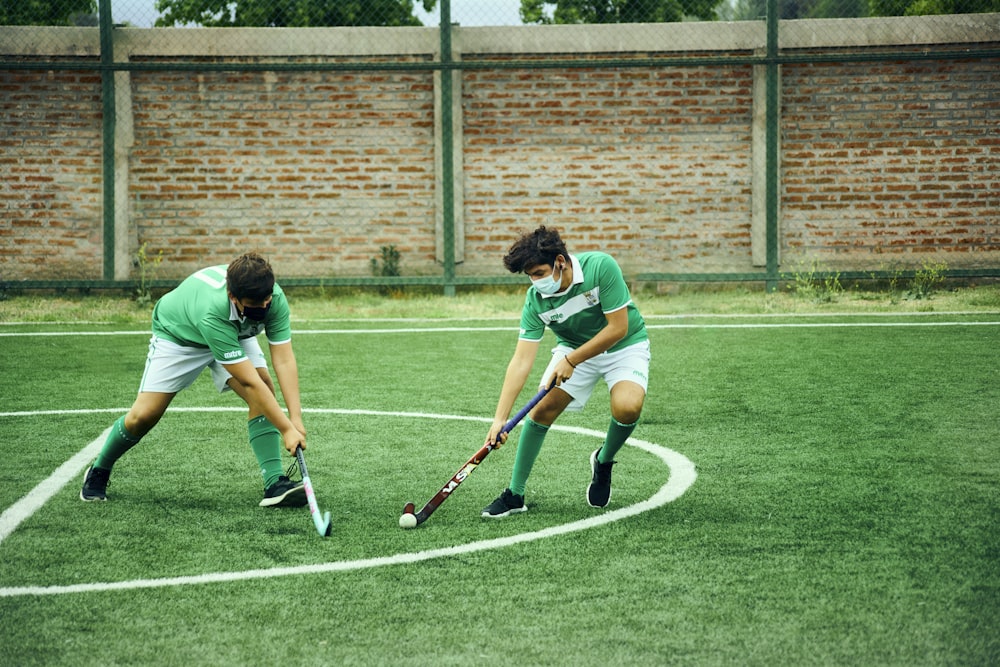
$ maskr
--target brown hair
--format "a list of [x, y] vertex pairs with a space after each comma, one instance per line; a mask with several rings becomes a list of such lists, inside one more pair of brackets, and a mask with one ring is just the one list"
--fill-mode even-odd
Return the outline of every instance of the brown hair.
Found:
[[503, 259], [504, 266], [512, 273], [519, 273], [538, 265], [554, 265], [557, 256], [561, 255], [568, 260], [569, 255], [566, 247], [557, 230], [547, 228], [543, 225], [532, 232], [523, 232], [511, 246]]
[[262, 256], [254, 252], [249, 252], [237, 258], [230, 263], [227, 269], [227, 287], [230, 293], [239, 300], [247, 299], [259, 302], [263, 302], [272, 295], [275, 279], [271, 266]]

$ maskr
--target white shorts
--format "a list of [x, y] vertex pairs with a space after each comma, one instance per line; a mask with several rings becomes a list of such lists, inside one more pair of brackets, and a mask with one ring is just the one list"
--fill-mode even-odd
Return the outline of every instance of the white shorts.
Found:
[[[618, 382], [629, 381], [641, 386], [644, 392], [648, 389], [648, 374], [651, 355], [649, 341], [647, 340], [613, 352], [606, 352], [578, 364], [569, 380], [562, 383], [559, 387], [573, 398], [566, 410], [579, 411], [586, 405], [598, 380], [603, 378], [609, 390]], [[542, 376], [539, 388], [552, 376], [556, 363], [575, 349], [568, 346], [559, 345], [552, 349], [552, 357]]]
[[[205, 368], [210, 368], [213, 381], [217, 389], [221, 392], [231, 389], [226, 383], [231, 376], [223, 364], [216, 361], [209, 349], [183, 346], [153, 335], [150, 340], [145, 370], [140, 383], [139, 392], [176, 393], [191, 386]], [[267, 368], [266, 359], [257, 338], [248, 338], [240, 341], [245, 353], [255, 368]]]

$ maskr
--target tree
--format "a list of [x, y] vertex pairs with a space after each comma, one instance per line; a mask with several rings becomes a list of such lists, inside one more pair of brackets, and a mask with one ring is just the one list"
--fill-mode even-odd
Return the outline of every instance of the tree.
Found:
[[[520, 17], [525, 24], [587, 24], [677, 22], [689, 17], [713, 21], [716, 17], [716, 7], [724, 0], [521, 0]], [[555, 5], [551, 18], [545, 11], [545, 5]]]
[[[199, 25], [210, 27], [315, 27], [338, 26], [420, 26], [420, 21], [413, 14], [414, 0], [156, 0], [156, 10], [162, 14], [156, 21], [156, 26]], [[425, 9], [430, 10], [436, 0], [422, 0]]]
[[[784, 19], [813, 18], [840, 18], [874, 16], [910, 16], [940, 14], [961, 14], [1000, 11], [1000, 0], [779, 0], [779, 18]], [[763, 19], [765, 14], [766, 0], [736, 0], [733, 10], [734, 20]]]
[[79, 17], [97, 14], [97, 0], [0, 0], [0, 25], [76, 25], [80, 23]]
[[906, 16], [951, 14], [960, 14], [994, 12], [1000, 12], [1000, 0], [871, 0], [871, 13], [875, 16]]
[[[778, 7], [779, 19], [832, 18], [865, 17], [868, 13], [868, 0], [779, 0]], [[765, 18], [766, 12], [766, 0], [738, 0], [734, 9], [734, 20], [752, 20]]]

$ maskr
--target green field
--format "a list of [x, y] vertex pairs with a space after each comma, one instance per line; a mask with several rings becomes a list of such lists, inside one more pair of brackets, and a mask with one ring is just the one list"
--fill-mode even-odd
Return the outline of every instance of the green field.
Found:
[[[424, 503], [482, 443], [516, 333], [517, 296], [498, 294], [460, 298], [293, 298], [295, 341], [307, 414], [309, 467], [320, 505], [333, 514], [333, 536], [319, 538], [306, 511], [258, 509], [261, 488], [238, 398], [215, 393], [207, 376], [179, 397], [158, 427], [114, 468], [107, 504], [78, 501], [83, 453], [133, 400], [148, 344], [147, 314], [116, 300], [0, 300], [0, 424], [5, 462], [0, 479], [0, 665], [995, 665], [1000, 663], [1000, 299], [987, 290], [954, 303], [942, 296], [924, 303], [848, 299], [820, 305], [763, 295], [648, 297], [653, 355], [649, 396], [635, 438], [649, 447], [626, 447], [618, 457], [611, 505], [604, 511], [587, 507], [588, 459], [608, 421], [607, 393], [599, 388], [584, 413], [565, 415], [547, 441], [527, 487], [528, 513], [493, 522], [478, 515], [508, 482], [514, 442], [492, 454], [425, 525], [408, 532], [396, 526], [404, 502]], [[668, 503], [649, 503], [666, 489], [680, 493]], [[30, 506], [48, 487], [52, 498]], [[698, 478], [678, 464], [690, 460]]]

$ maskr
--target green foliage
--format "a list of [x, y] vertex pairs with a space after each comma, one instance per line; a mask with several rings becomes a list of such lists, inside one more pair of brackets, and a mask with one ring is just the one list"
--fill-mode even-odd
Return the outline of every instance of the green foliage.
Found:
[[397, 276], [401, 275], [400, 270], [400, 254], [395, 245], [389, 245], [380, 247], [380, 258], [371, 258], [371, 265], [372, 275], [386, 277]]
[[[779, 2], [779, 18], [784, 19], [815, 18], [837, 18], [862, 17], [868, 14], [868, 0], [799, 0], [795, 2]], [[766, 16], [766, 0], [736, 0], [733, 9], [733, 20], [763, 20]]]
[[[886, 289], [891, 303], [894, 304], [898, 303], [902, 294], [902, 285], [904, 277], [904, 270], [901, 264], [894, 262], [887, 269], [884, 265], [880, 266], [880, 271], [889, 275], [884, 284]], [[875, 273], [871, 273], [872, 280], [878, 284], [880, 280]]]
[[[595, 24], [671, 22], [681, 21], [686, 17], [693, 17], [705, 20], [713, 20], [716, 16], [716, 9], [724, 0], [521, 0], [520, 16], [524, 24]], [[545, 5], [555, 6], [550, 17]]]
[[933, 262], [929, 260], [924, 260], [921, 265], [921, 268], [917, 270], [912, 281], [910, 290], [908, 292], [908, 297], [914, 299], [928, 299], [944, 283], [947, 266], [947, 262]]
[[0, 0], [0, 25], [76, 25], [82, 17], [95, 14], [97, 10], [97, 0]]
[[905, 16], [1000, 12], [1000, 0], [869, 0], [871, 16]]
[[[400, 264], [400, 260], [401, 256], [395, 245], [389, 245], [380, 247], [380, 258], [371, 258], [370, 262], [372, 275], [376, 277], [395, 277], [401, 275]], [[399, 289], [394, 290], [387, 287], [383, 286], [379, 288], [379, 293], [385, 295], [393, 294], [397, 295], [403, 290]]]
[[151, 293], [150, 284], [154, 278], [156, 271], [162, 260], [162, 249], [155, 256], [151, 256], [147, 251], [147, 243], [143, 242], [137, 252], [134, 264], [138, 269], [138, 283], [135, 293], [135, 302], [141, 307], [147, 307], [153, 304], [153, 298]]
[[[958, 14], [1000, 11], [1000, 0], [799, 0], [792, 2], [779, 2], [779, 19], [830, 18], [843, 18], [875, 16]], [[766, 0], [735, 0], [731, 12], [731, 20], [753, 20], [764, 19], [766, 15]]]
[[[413, 14], [414, 0], [182, 0], [156, 0], [156, 8], [162, 15], [156, 22], [156, 26], [200, 25], [210, 27], [315, 27], [338, 26], [420, 26], [420, 21]], [[426, 10], [432, 8], [434, 0], [422, 0]]]
[[845, 291], [840, 281], [840, 272], [825, 271], [820, 268], [817, 261], [813, 260], [810, 264], [800, 264], [798, 269], [790, 274], [784, 274], [785, 280], [791, 280], [788, 289], [797, 296], [818, 303], [826, 303], [834, 301]]

